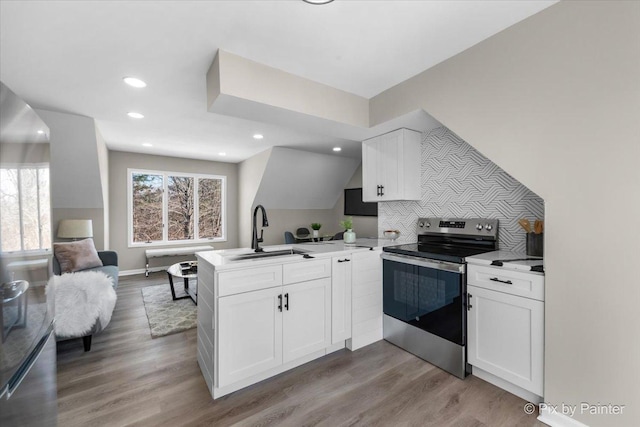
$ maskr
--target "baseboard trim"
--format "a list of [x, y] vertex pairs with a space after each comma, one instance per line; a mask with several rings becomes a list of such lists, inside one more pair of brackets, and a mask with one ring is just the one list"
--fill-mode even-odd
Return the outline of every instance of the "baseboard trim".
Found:
[[475, 366], [472, 366], [472, 375], [473, 375], [500, 388], [509, 392], [531, 403], [538, 404], [542, 402], [543, 398], [530, 391], [524, 389]]
[[539, 421], [552, 427], [587, 427], [589, 426], [566, 415], [554, 411], [549, 407], [545, 407], [543, 404], [540, 410], [540, 414], [537, 418]]
[[[119, 277], [123, 276], [127, 276], [141, 274], [145, 274], [146, 270], [144, 268], [140, 269], [124, 270], [119, 272]], [[160, 267], [155, 267], [149, 268], [149, 272], [154, 272], [165, 271], [171, 266], [158, 266]]]

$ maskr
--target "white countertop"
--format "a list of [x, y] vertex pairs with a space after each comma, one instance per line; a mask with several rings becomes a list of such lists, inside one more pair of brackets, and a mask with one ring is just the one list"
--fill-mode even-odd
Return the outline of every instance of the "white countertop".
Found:
[[542, 257], [529, 256], [522, 252], [516, 252], [500, 250], [501, 251], [494, 251], [468, 257], [465, 258], [466, 262], [470, 264], [491, 266], [492, 262], [499, 260], [503, 262], [503, 266], [496, 266], [494, 267], [520, 271], [526, 271], [538, 274], [544, 274], [537, 272], [532, 272], [530, 267], [535, 266], [543, 265], [544, 261]]
[[[261, 246], [267, 252], [288, 249], [296, 249], [304, 251], [314, 257], [324, 258], [347, 253], [360, 252], [370, 250], [370, 248], [379, 249], [385, 246], [397, 245], [398, 243], [389, 239], [382, 239], [362, 238], [356, 240], [356, 244], [345, 244], [344, 241], [328, 241], [283, 245]], [[241, 260], [233, 260], [237, 255], [249, 254], [254, 251], [250, 248], [238, 248], [236, 249], [229, 249], [197, 252], [197, 257], [213, 265], [216, 270], [221, 270], [242, 268], [258, 266], [276, 263], [283, 263], [297, 262], [303, 259], [301, 255], [288, 255]]]

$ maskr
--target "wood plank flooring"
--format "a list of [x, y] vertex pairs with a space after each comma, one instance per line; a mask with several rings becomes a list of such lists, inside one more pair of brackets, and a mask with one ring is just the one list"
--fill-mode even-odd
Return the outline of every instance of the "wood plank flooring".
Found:
[[473, 376], [460, 380], [384, 341], [379, 342], [354, 352], [342, 350], [217, 400], [212, 400], [196, 361], [196, 329], [151, 340], [140, 288], [167, 282], [166, 273], [153, 273], [148, 279], [141, 275], [121, 278], [118, 290], [118, 301], [110, 324], [106, 330], [94, 337], [91, 351], [84, 354], [81, 339], [58, 343], [58, 386], [59, 426], [343, 426], [545, 426], [533, 416], [523, 412], [525, 401]]

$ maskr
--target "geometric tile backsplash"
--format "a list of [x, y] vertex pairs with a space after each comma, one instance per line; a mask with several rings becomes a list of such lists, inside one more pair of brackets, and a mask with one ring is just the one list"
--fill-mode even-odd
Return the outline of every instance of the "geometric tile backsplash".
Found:
[[527, 218], [531, 221], [544, 218], [544, 203], [542, 199], [489, 160], [447, 128], [443, 126], [422, 134], [421, 155], [421, 182], [422, 192], [420, 201], [378, 202], [378, 222], [379, 236], [386, 229], [398, 229], [401, 233], [397, 243], [416, 242], [417, 218], [422, 217], [490, 218], [499, 220], [498, 244], [500, 249], [525, 252], [525, 233], [517, 222], [520, 218]]

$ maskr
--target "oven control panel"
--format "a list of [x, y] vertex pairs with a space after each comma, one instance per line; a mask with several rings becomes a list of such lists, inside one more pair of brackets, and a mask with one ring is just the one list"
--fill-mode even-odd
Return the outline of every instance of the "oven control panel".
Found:
[[418, 233], [447, 233], [471, 235], [497, 236], [498, 228], [498, 219], [468, 218], [419, 218], [418, 223]]

